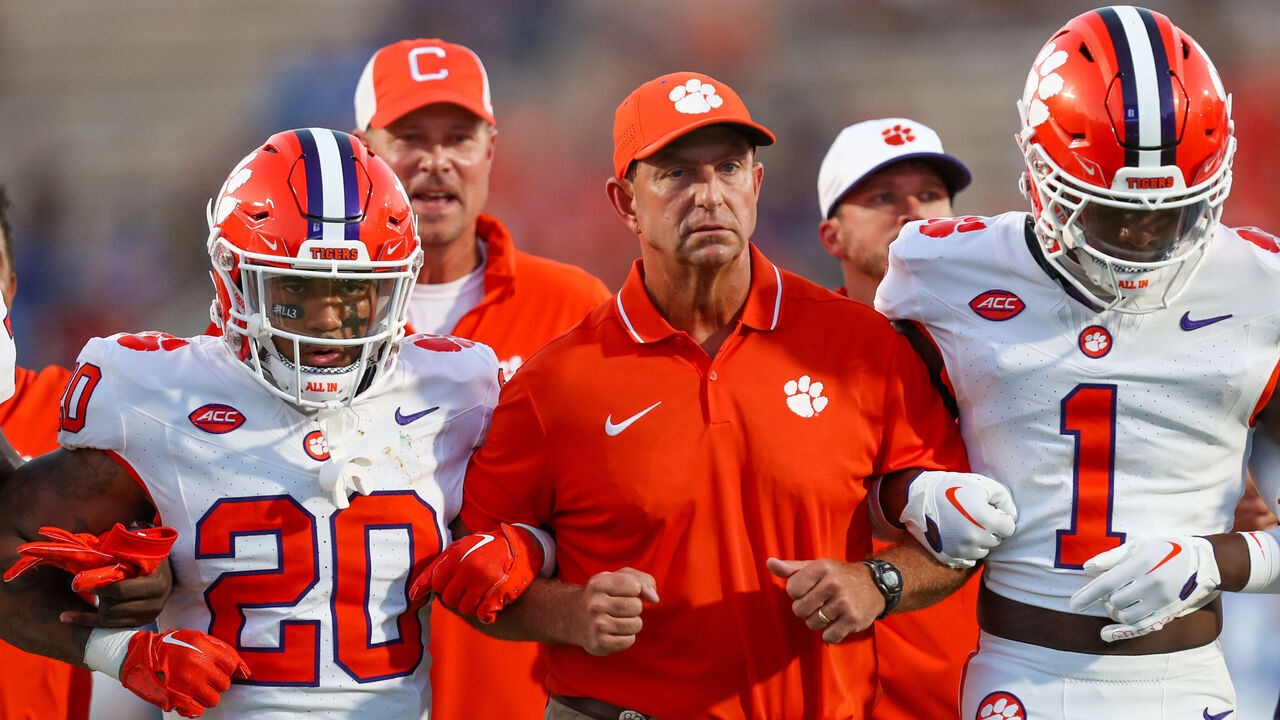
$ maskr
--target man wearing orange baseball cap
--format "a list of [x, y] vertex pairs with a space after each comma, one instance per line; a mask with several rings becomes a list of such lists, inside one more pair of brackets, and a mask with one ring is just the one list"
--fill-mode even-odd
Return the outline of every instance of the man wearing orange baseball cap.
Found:
[[536, 582], [489, 627], [495, 635], [548, 642], [548, 718], [865, 718], [878, 694], [871, 623], [889, 611], [919, 608], [959, 586], [967, 574], [940, 565], [910, 537], [861, 563], [872, 552], [867, 483], [875, 476], [892, 476], [887, 496], [905, 498], [905, 480], [918, 473], [966, 469], [960, 438], [913, 349], [876, 313], [775, 266], [751, 243], [763, 173], [755, 150], [775, 140], [730, 87], [701, 73], [679, 72], [652, 79], [630, 94], [616, 111], [614, 167], [605, 189], [612, 208], [640, 240], [640, 257], [619, 293], [529, 361], [504, 388], [485, 444], [475, 454], [466, 480], [461, 518], [473, 530], [520, 522], [549, 528], [556, 536], [560, 576]]
[[[356, 135], [392, 166], [408, 193], [415, 212], [425, 260], [410, 302], [409, 323], [412, 330], [470, 338], [492, 346], [508, 378], [538, 349], [610, 296], [603, 283], [579, 268], [530, 255], [515, 248], [509, 231], [495, 218], [484, 213], [497, 132], [488, 76], [481, 61], [470, 49], [435, 38], [398, 41], [375, 52], [362, 73], [355, 92]], [[535, 669], [538, 646], [498, 641], [479, 634], [450, 612], [437, 611], [431, 617], [433, 719], [438, 720], [481, 718], [541, 718], [545, 703], [542, 673]]]

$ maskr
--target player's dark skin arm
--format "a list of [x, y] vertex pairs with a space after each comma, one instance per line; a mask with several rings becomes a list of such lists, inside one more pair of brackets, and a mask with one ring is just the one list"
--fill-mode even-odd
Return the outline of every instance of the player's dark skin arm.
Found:
[[[583, 627], [588, 610], [584, 606], [584, 586], [543, 578], [536, 578], [518, 599], [499, 612], [494, 624], [481, 623], [477, 618], [455, 613], [482, 633], [498, 639], [583, 645], [591, 642], [575, 629]], [[454, 541], [471, 533], [459, 517], [449, 525]]]
[[879, 486], [878, 498], [869, 498], [873, 502], [879, 502], [885, 518], [897, 528], [900, 532], [892, 536], [881, 537], [881, 528], [876, 528], [876, 539], [886, 542], [900, 542], [910, 537], [903, 526], [899, 524], [899, 519], [907, 503], [907, 493], [911, 480], [922, 471], [915, 468], [910, 468], [884, 475]]
[[[1245, 537], [1237, 533], [1224, 533], [1206, 536], [1213, 546], [1222, 582], [1221, 589], [1225, 591], [1239, 591], [1246, 583], [1249, 576], [1251, 563]], [[1257, 416], [1255, 434], [1264, 434], [1274, 442], [1280, 444], [1280, 399], [1274, 394]], [[1280, 472], [1280, 468], [1274, 468], [1273, 472]]]
[[[0, 487], [0, 567], [6, 570], [18, 560], [17, 547], [23, 543], [44, 540], [38, 533], [39, 527], [52, 526], [75, 532], [101, 534], [117, 523], [151, 523], [156, 512], [143, 490], [121, 465], [101, 450], [59, 450], [29, 461], [8, 473]], [[120, 582], [99, 590], [100, 606], [96, 609], [70, 589], [70, 574], [51, 567], [37, 567], [13, 581], [0, 584], [0, 638], [24, 650], [82, 666], [84, 646], [92, 625], [115, 627], [137, 627], [150, 623], [163, 607], [173, 580], [167, 562], [153, 576]], [[77, 624], [63, 622], [64, 613]]]

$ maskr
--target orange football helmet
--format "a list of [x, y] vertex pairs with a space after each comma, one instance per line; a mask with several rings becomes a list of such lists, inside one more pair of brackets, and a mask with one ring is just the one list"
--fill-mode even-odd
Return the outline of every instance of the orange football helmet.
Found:
[[1127, 5], [1092, 10], [1071, 20], [1050, 39], [1033, 62], [1019, 106], [1021, 130], [1016, 137], [1027, 163], [1023, 186], [1032, 203], [1037, 235], [1047, 259], [1079, 290], [1102, 307], [1135, 314], [1165, 308], [1189, 283], [1217, 226], [1230, 186], [1235, 141], [1230, 113], [1231, 102], [1212, 63], [1197, 43], [1162, 14]]
[[267, 390], [303, 409], [345, 405], [392, 370], [407, 319], [409, 297], [422, 261], [414, 213], [396, 174], [352, 135], [314, 127], [277, 133], [236, 165], [208, 209], [209, 247], [216, 295], [211, 312], [229, 348]]

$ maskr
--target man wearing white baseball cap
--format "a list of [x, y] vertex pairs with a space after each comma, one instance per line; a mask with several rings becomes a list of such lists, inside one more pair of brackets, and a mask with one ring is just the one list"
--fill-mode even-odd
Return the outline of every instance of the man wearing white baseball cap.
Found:
[[[492, 346], [508, 379], [532, 354], [610, 296], [602, 282], [579, 268], [518, 251], [505, 225], [482, 211], [489, 195], [489, 176], [495, 153], [497, 129], [488, 76], [478, 56], [468, 48], [439, 39], [404, 40], [379, 49], [368, 62], [355, 91], [356, 134], [394, 169], [410, 197], [425, 258], [410, 302], [409, 325], [415, 331], [466, 337]], [[431, 614], [433, 720], [477, 718], [531, 719], [543, 716], [546, 696], [536, 664], [538, 646], [497, 641], [477, 632], [450, 612], [438, 607]]]
[[836, 138], [820, 166], [817, 183], [821, 221], [818, 234], [825, 250], [841, 263], [845, 284], [843, 290], [850, 298], [870, 305], [887, 267], [888, 247], [902, 226], [911, 221], [952, 215], [951, 199], [972, 181], [968, 169], [956, 158], [944, 152], [938, 133], [919, 122], [903, 118], [886, 118], [863, 121], [844, 128]]
[[[862, 121], [842, 129], [825, 156], [818, 174], [819, 205], [823, 217], [818, 233], [826, 251], [841, 262], [845, 284], [838, 292], [870, 306], [887, 267], [888, 247], [908, 221], [952, 215], [951, 199], [972, 180], [969, 171], [959, 160], [944, 152], [937, 133], [923, 124], [902, 117]], [[942, 720], [958, 718], [958, 699], [963, 662], [977, 642], [976, 598], [979, 581], [976, 575], [959, 590], [934, 606], [914, 612], [889, 616], [875, 625], [877, 658], [883, 694], [872, 713], [873, 720], [908, 720], [925, 717]]]

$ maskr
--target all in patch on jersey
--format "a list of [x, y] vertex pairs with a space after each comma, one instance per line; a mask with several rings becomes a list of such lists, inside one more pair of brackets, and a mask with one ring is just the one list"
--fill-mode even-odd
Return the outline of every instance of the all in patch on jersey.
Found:
[[1013, 292], [1000, 289], [992, 289], [978, 295], [970, 301], [969, 306], [976, 314], [988, 320], [995, 321], [1003, 321], [1013, 318], [1025, 309], [1025, 303]]
[[1022, 702], [1012, 693], [997, 691], [989, 694], [980, 702], [978, 710], [975, 716], [975, 720], [1026, 720], [1027, 716], [1023, 708]]
[[244, 415], [236, 408], [224, 404], [212, 403], [202, 406], [191, 412], [188, 417], [194, 426], [208, 433], [215, 434], [224, 434], [232, 431], [243, 425], [246, 419]]
[[313, 430], [305, 435], [303, 439], [303, 448], [308, 456], [318, 461], [327, 461], [330, 457], [329, 447], [325, 435], [319, 430]]
[[1083, 354], [1091, 358], [1101, 358], [1109, 353], [1113, 345], [1112, 336], [1106, 328], [1097, 325], [1086, 327], [1081, 333], [1078, 340], [1079, 348]]

